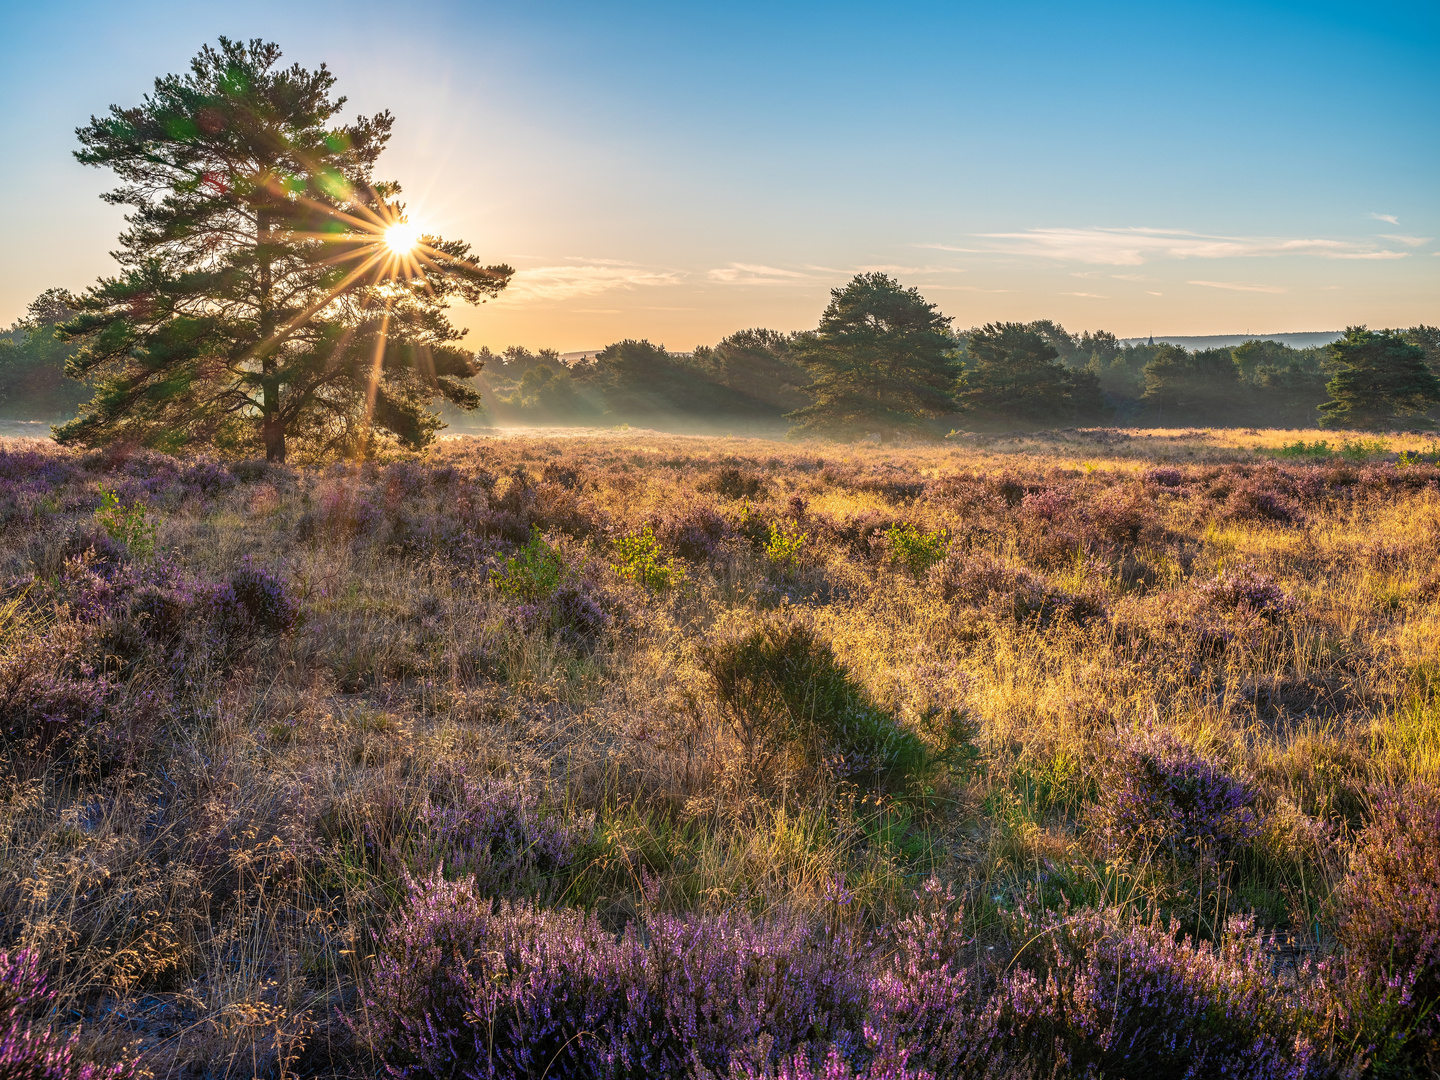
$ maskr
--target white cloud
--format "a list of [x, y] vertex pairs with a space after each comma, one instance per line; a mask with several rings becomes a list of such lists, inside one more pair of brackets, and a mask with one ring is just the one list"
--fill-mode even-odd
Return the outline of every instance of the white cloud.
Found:
[[1058, 295], [1088, 298], [1108, 299], [1109, 297], [1105, 295], [1086, 292], [1063, 292]]
[[821, 280], [814, 274], [755, 264], [731, 263], [727, 267], [711, 269], [707, 275], [711, 281], [723, 284], [752, 285], [785, 285], [808, 284]]
[[980, 239], [991, 242], [986, 249], [969, 249], [926, 244], [937, 249], [1039, 257], [1098, 265], [1140, 265], [1159, 259], [1207, 259], [1293, 255], [1307, 255], [1325, 258], [1403, 258], [1404, 252], [1376, 251], [1373, 242], [1340, 240], [1325, 238], [1297, 238], [1254, 236], [1228, 236], [1141, 227], [1118, 228], [1038, 228], [1021, 231], [977, 234]]
[[963, 291], [977, 293], [1005, 293], [1011, 291], [1007, 289], [993, 289], [967, 285], [955, 285], [931, 283], [917, 286], [922, 292], [934, 290]]
[[1246, 282], [1225, 282], [1198, 280], [1190, 280], [1188, 284], [1213, 288], [1236, 291], [1263, 293], [1284, 293], [1288, 291], [1285, 287]]
[[1386, 222], [1393, 225], [1398, 225], [1398, 217], [1394, 215], [1382, 214], [1372, 212], [1366, 215], [1372, 219]]
[[1147, 295], [1156, 296], [1161, 296], [1165, 295], [1161, 292], [1147, 290], [1146, 293]]
[[1391, 240], [1409, 247], [1419, 247], [1429, 242], [1431, 238], [1419, 237], [1404, 235], [1382, 234], [1380, 238]]
[[502, 296], [502, 300], [537, 301], [553, 301], [592, 296], [617, 289], [627, 290], [639, 287], [675, 285], [680, 283], [682, 275], [674, 271], [651, 269], [612, 260], [578, 260], [571, 264], [518, 270]]

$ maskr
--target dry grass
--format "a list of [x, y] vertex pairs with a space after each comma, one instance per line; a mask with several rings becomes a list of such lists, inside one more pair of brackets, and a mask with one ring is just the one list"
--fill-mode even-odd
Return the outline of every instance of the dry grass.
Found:
[[[557, 901], [591, 906], [616, 925], [646, 907], [815, 907], [838, 876], [857, 897], [850, 918], [881, 923], [906, 910], [917, 882], [935, 872], [970, 897], [977, 920], [1024, 897], [1151, 904], [1213, 928], [1223, 910], [1249, 908], [1303, 948], [1325, 949], [1333, 933], [1329, 901], [1376, 786], [1440, 775], [1440, 588], [1432, 558], [1440, 537], [1440, 493], [1430, 487], [1326, 491], [1303, 503], [1303, 521], [1247, 520], [1139, 480], [1153, 466], [1251, 466], [1297, 440], [1346, 440], [1344, 432], [1096, 431], [953, 439], [941, 446], [838, 446], [622, 433], [446, 440], [425, 465], [500, 477], [480, 503], [498, 506], [521, 468], [535, 485], [531, 516], [616, 614], [610, 629], [584, 646], [520, 622], [494, 574], [514, 548], [469, 500], [473, 483], [396, 492], [382, 472], [274, 473], [205, 498], [152, 499], [158, 547], [195, 576], [223, 581], [246, 556], [287, 578], [304, 614], [292, 633], [258, 636], [228, 658], [194, 656], [180, 680], [152, 655], [116, 671], [127, 686], [169, 688], [143, 746], [101, 770], [9, 749], [0, 789], [0, 896], [5, 944], [37, 950], [63, 992], [60, 1014], [86, 1014], [97, 1054], [137, 1040], [156, 1075], [228, 1076], [371, 1071], [346, 1022], [386, 919], [430, 849], [418, 815], [447, 764], [534, 784], [557, 815], [596, 815], [583, 859], [554, 884]], [[873, 786], [788, 760], [763, 790], [744, 774], [695, 647], [762, 614], [804, 609], [865, 694], [949, 761], [910, 785]], [[1106, 859], [1086, 827], [1103, 767], [1117, 739], [1148, 724], [1167, 728], [1253, 786], [1264, 827], [1199, 892], [1185, 868], [1161, 859]], [[900, 566], [879, 535], [898, 520], [944, 536], [953, 560], [987, 557], [1090, 605], [1088, 618], [1026, 613], [1006, 599], [945, 601], [933, 576]], [[37, 605], [36, 571], [55, 572], [69, 527], [93, 519], [85, 499], [67, 500], [3, 532], [7, 642], [77, 617], [69, 608]], [[685, 583], [657, 592], [616, 575], [613, 540], [699, 504], [715, 507], [738, 531], [708, 559], [683, 563]], [[1039, 489], [1073, 489], [1077, 507], [1101, 506], [1112, 488], [1143, 498], [1148, 522], [1138, 535], [1058, 557], [1044, 545], [1062, 525], [1032, 516], [998, 487], [1001, 476]], [[1206, 608], [1199, 585], [1242, 565], [1268, 577], [1295, 601], [1283, 618]], [[743, 532], [752, 515], [793, 522], [807, 536], [795, 566], [780, 566]], [[332, 492], [372, 495], [385, 517], [353, 535], [318, 512]], [[474, 544], [417, 541], [394, 521], [458, 520]], [[763, 494], [737, 501], [705, 489], [724, 466], [763, 478]], [[1401, 435], [1365, 451], [1375, 463], [1426, 443]], [[577, 471], [577, 484], [542, 481], [547, 464]]]

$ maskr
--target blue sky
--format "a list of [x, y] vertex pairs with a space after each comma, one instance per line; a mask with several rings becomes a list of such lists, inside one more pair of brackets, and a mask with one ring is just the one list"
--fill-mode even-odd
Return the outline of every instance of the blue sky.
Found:
[[631, 335], [686, 349], [743, 326], [813, 327], [831, 289], [859, 269], [886, 268], [966, 326], [994, 319], [1055, 318], [1071, 328], [1143, 333], [1271, 332], [1440, 322], [1440, 6], [1308, 4], [898, 4], [314, 3], [12, 3], [1, 10], [4, 169], [0, 171], [0, 325], [47, 285], [79, 288], [107, 270], [121, 216], [96, 198], [110, 178], [73, 162], [74, 128], [112, 103], [135, 104], [158, 75], [182, 69], [200, 45], [221, 35], [279, 41], [291, 62], [329, 64], [356, 111], [392, 110], [397, 132], [378, 172], [404, 183], [415, 221], [520, 268], [512, 292], [480, 310], [456, 312], [474, 344], [591, 348]]

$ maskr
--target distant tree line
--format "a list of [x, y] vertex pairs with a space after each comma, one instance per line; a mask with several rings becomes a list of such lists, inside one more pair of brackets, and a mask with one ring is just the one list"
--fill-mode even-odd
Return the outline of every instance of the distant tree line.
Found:
[[[1106, 330], [1073, 335], [1055, 322], [992, 323], [960, 332], [915, 290], [879, 273], [860, 275], [836, 291], [815, 330], [793, 333], [748, 328], [688, 353], [630, 338], [570, 363], [553, 350], [482, 349], [474, 356], [475, 386], [489, 423], [541, 425], [633, 425], [743, 431], [768, 430], [846, 438], [941, 433], [955, 427], [989, 429], [1056, 427], [1106, 423], [1159, 426], [1428, 427], [1440, 401], [1440, 329], [1426, 325], [1376, 332], [1356, 327], [1331, 346], [1296, 349], [1270, 339], [1193, 352], [1169, 343], [1124, 344]], [[51, 419], [72, 416], [91, 391], [64, 373], [84, 374], [71, 358], [79, 349], [73, 301], [63, 290], [51, 289], [0, 340], [0, 416]]]
[[714, 346], [676, 354], [645, 341], [624, 340], [588, 359], [568, 365], [553, 351], [480, 351], [481, 379], [494, 417], [505, 422], [558, 424], [615, 422], [789, 425], [793, 433], [841, 436], [933, 431], [960, 424], [978, 428], [1048, 427], [1106, 423], [1161, 426], [1368, 427], [1427, 426], [1440, 398], [1440, 328], [1425, 326], [1375, 332], [1356, 327], [1333, 345], [1298, 349], [1272, 340], [1253, 340], [1234, 347], [1190, 351], [1169, 343], [1123, 344], [1107, 330], [1073, 335], [1055, 322], [993, 323], [959, 332], [914, 290], [880, 274], [867, 274], [836, 290], [817, 330], [787, 334], [761, 329], [741, 330]]

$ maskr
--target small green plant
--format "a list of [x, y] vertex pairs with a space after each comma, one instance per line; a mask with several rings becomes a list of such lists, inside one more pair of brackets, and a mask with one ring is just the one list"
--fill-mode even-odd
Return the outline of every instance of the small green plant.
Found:
[[1293, 443], [1284, 445], [1274, 453], [1277, 457], [1290, 459], [1307, 458], [1320, 459], [1327, 458], [1335, 451], [1326, 440], [1322, 439], [1309, 443], [1302, 439]]
[[889, 543], [892, 562], [903, 565], [914, 575], [919, 577], [944, 558], [948, 538], [944, 530], [922, 530], [910, 522], [892, 524], [885, 534]]
[[1347, 440], [1340, 449], [1341, 455], [1348, 460], [1355, 462], [1363, 462], [1373, 457], [1385, 455], [1388, 451], [1387, 444], [1383, 439], [1370, 439]]
[[801, 552], [808, 538], [808, 533], [800, 531], [798, 524], [790, 523], [771, 522], [769, 529], [769, 536], [764, 548], [767, 557], [771, 563], [780, 568], [788, 569], [793, 567], [798, 563]]
[[679, 585], [685, 579], [684, 569], [665, 556], [651, 526], [647, 524], [637, 533], [615, 539], [615, 549], [621, 561], [613, 567], [620, 576], [656, 590], [665, 590]]
[[117, 493], [108, 489], [102, 489], [101, 505], [96, 512], [96, 517], [111, 539], [124, 543], [131, 554], [139, 558], [145, 558], [153, 553], [158, 524], [147, 521], [145, 507], [138, 503], [123, 508]]
[[545, 540], [538, 527], [532, 526], [531, 536], [515, 555], [505, 561], [503, 568], [492, 572], [491, 580], [498, 590], [507, 596], [532, 603], [547, 598], [555, 592], [565, 574], [565, 563], [560, 553]]

